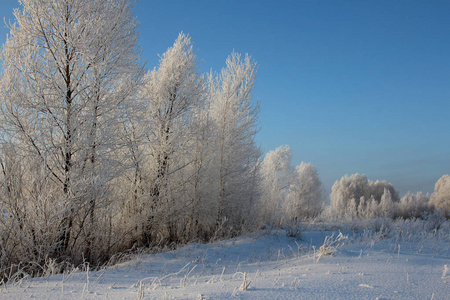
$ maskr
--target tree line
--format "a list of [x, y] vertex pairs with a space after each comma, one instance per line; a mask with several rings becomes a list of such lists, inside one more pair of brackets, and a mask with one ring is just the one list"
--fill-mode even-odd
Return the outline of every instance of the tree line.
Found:
[[255, 226], [254, 208], [257, 204], [258, 172], [260, 152], [254, 141], [258, 128], [259, 105], [252, 98], [258, 64], [249, 56], [231, 52], [220, 73], [199, 74], [199, 64], [189, 36], [181, 33], [172, 46], [160, 58], [159, 65], [148, 73], [140, 60], [137, 23], [132, 11], [135, 2], [126, 0], [100, 1], [74, 0], [23, 0], [21, 9], [14, 10], [16, 22], [10, 26], [10, 34], [2, 50], [3, 71], [0, 81], [1, 104], [0, 195], [0, 227], [1, 272], [6, 275], [14, 265], [28, 263], [29, 271], [36, 272], [51, 259], [60, 262], [99, 264], [108, 260], [114, 253], [140, 247], [163, 246], [195, 240], [206, 241], [239, 234]]
[[291, 226], [298, 226], [298, 222], [308, 220], [327, 222], [345, 222], [360, 219], [369, 219], [381, 217], [393, 219], [400, 218], [424, 218], [428, 215], [436, 213], [444, 217], [450, 217], [450, 175], [444, 175], [436, 182], [434, 191], [431, 195], [420, 192], [415, 194], [408, 192], [401, 198], [392, 183], [382, 180], [372, 181], [362, 174], [345, 175], [334, 183], [329, 198], [329, 204], [316, 169], [311, 164], [303, 162], [295, 168], [291, 166], [291, 154], [289, 146], [282, 146], [267, 153], [261, 164], [260, 173], [261, 186], [259, 191], [260, 195], [259, 218], [261, 223], [276, 227]]
[[[87, 263], [98, 265], [107, 262], [114, 254], [144, 247], [162, 247], [193, 241], [209, 241], [238, 235], [259, 228], [263, 224], [280, 227], [303, 219], [313, 219], [323, 214], [325, 198], [323, 188], [316, 169], [308, 162], [292, 168], [289, 147], [283, 146], [268, 153], [263, 160], [254, 139], [258, 131], [259, 104], [252, 99], [258, 65], [250, 56], [231, 52], [221, 72], [200, 74], [198, 59], [189, 36], [181, 32], [172, 46], [160, 57], [158, 66], [148, 72], [140, 59], [137, 22], [133, 13], [134, 0], [20, 0], [21, 8], [14, 11], [15, 23], [9, 26], [10, 34], [1, 52], [3, 70], [0, 80], [0, 275], [3, 279], [19, 269], [31, 275], [39, 275], [48, 263], [57, 262], [59, 266]], [[373, 202], [368, 194], [355, 194], [348, 205], [345, 192], [332, 197], [332, 207], [353, 214]], [[373, 185], [378, 194], [390, 191], [383, 197], [396, 201], [398, 196], [392, 187], [383, 183]]]

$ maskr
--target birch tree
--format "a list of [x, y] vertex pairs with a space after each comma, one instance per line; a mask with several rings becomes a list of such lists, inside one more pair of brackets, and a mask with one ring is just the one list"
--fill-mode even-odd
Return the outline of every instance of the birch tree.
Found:
[[[149, 165], [148, 174], [148, 192], [147, 209], [143, 239], [144, 244], [152, 243], [152, 232], [162, 231], [164, 236], [170, 241], [177, 240], [177, 218], [181, 217], [180, 212], [186, 204], [176, 199], [183, 199], [183, 179], [180, 179], [180, 172], [192, 162], [186, 157], [189, 150], [189, 144], [192, 134], [189, 130], [195, 108], [200, 106], [205, 96], [204, 80], [198, 73], [197, 59], [191, 43], [190, 37], [181, 33], [176, 40], [173, 46], [168, 49], [161, 57], [159, 66], [145, 77], [141, 95], [147, 106], [147, 141]], [[158, 231], [154, 226], [159, 226]]]
[[255, 145], [254, 138], [258, 130], [257, 124], [259, 112], [259, 105], [251, 100], [257, 72], [257, 66], [247, 54], [243, 59], [240, 54], [232, 53], [226, 61], [226, 66], [209, 88], [209, 92], [212, 94], [211, 113], [214, 129], [215, 169], [216, 184], [214, 188], [216, 192], [215, 196], [217, 200], [216, 209], [216, 232], [220, 231], [224, 222], [228, 220], [228, 228], [233, 227], [236, 232], [240, 230], [244, 214], [247, 218], [251, 212], [250, 208], [254, 203], [257, 188], [255, 179], [257, 162], [260, 155], [259, 149]]
[[283, 208], [285, 207], [290, 185], [292, 180], [292, 172], [291, 161], [292, 155], [289, 146], [285, 145], [279, 147], [276, 149], [267, 153], [261, 165], [260, 172], [261, 179], [260, 190], [260, 202], [258, 206], [260, 221], [271, 226], [277, 226], [281, 225], [284, 211]]
[[391, 191], [390, 193], [389, 189], [385, 188], [380, 200], [380, 209], [382, 214], [387, 217], [392, 217], [394, 214], [394, 204], [393, 206]]
[[293, 176], [292, 182], [290, 186], [286, 207], [288, 215], [292, 218], [296, 219], [303, 218], [314, 218], [321, 212], [324, 199], [323, 187], [317, 172], [317, 170], [312, 164], [303, 162], [296, 167]]
[[[10, 34], [2, 51], [4, 73], [1, 82], [3, 123], [3, 132], [11, 142], [16, 144], [17, 149], [41, 164], [45, 170], [51, 185], [47, 189], [61, 211], [53, 212], [54, 236], [52, 255], [57, 256], [65, 255], [82, 247], [89, 257], [93, 238], [94, 224], [100, 217], [96, 213], [107, 206], [108, 182], [117, 175], [113, 170], [120, 170], [112, 162], [117, 145], [114, 132], [120, 122], [120, 106], [125, 106], [142, 72], [139, 60], [136, 25], [132, 11], [133, 3], [126, 0], [102, 0], [98, 1], [76, 0], [20, 0], [22, 8], [14, 11], [16, 22], [10, 26]], [[87, 243], [80, 243], [82, 238]], [[36, 173], [30, 176], [41, 176]]]
[[[206, 96], [203, 102], [195, 108], [192, 120], [190, 124], [190, 131], [192, 134], [188, 147], [189, 151], [186, 161], [190, 163], [187, 167], [186, 178], [188, 178], [187, 195], [188, 212], [186, 228], [186, 240], [199, 239], [207, 240], [211, 235], [215, 222], [214, 214], [210, 214], [214, 206], [214, 194], [211, 188], [214, 184], [214, 175], [213, 171], [215, 167], [213, 141], [213, 126], [211, 118], [210, 106], [212, 101], [210, 93], [206, 93]], [[207, 81], [212, 82], [214, 78], [210, 75]]]

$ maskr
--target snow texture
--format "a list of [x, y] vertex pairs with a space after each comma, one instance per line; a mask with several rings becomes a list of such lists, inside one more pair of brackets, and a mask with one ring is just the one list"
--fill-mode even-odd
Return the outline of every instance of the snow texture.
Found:
[[258, 231], [246, 236], [210, 244], [192, 244], [176, 250], [163, 253], [140, 255], [129, 261], [97, 271], [73, 271], [69, 273], [34, 279], [26, 279], [0, 287], [0, 299], [7, 299], [228, 299], [232, 298], [239, 299], [449, 299], [450, 291], [448, 268], [450, 264], [448, 232], [444, 233], [444, 239], [431, 236], [412, 238], [387, 237], [381, 232], [375, 233], [346, 231], [342, 232], [309, 230], [303, 232], [300, 238], [287, 237], [284, 230]]

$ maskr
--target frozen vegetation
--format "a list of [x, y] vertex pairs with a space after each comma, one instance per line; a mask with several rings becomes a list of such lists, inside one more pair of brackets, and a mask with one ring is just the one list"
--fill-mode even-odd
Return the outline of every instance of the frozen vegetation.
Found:
[[321, 223], [303, 226], [301, 236], [289, 237], [286, 231], [266, 228], [245, 236], [208, 244], [194, 244], [155, 254], [136, 254], [120, 258], [123, 262], [91, 271], [87, 265], [52, 276], [52, 265], [47, 266], [45, 277], [30, 279], [25, 277], [2, 286], [0, 292], [1, 299], [205, 299], [408, 299], [447, 299], [450, 292], [450, 272], [449, 268], [450, 242], [450, 223], [441, 217], [428, 220], [409, 220], [393, 222], [383, 218], [373, 220], [353, 222], [342, 225]]
[[221, 70], [200, 75], [197, 53], [188, 34], [180, 33], [153, 70], [147, 70], [140, 60], [137, 21], [133, 14], [134, 0], [22, 0], [14, 15], [16, 20], [9, 25], [10, 34], [1, 51], [2, 71], [0, 80], [0, 298], [90, 299], [201, 298], [343, 298], [421, 298], [443, 299], [448, 296], [450, 176], [445, 174], [437, 181], [434, 194], [409, 193], [401, 197], [391, 183], [382, 180], [372, 181], [362, 174], [345, 175], [333, 185], [329, 203], [316, 168], [310, 163], [291, 164], [291, 150], [286, 144], [263, 156], [255, 141], [259, 128], [259, 104], [252, 96], [258, 69], [257, 63], [247, 54], [230, 53]]

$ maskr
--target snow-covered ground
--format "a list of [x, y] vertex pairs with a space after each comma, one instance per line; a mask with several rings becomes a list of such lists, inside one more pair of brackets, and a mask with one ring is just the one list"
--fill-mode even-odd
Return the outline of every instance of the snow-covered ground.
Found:
[[[227, 299], [231, 298], [242, 299], [450, 299], [450, 244], [448, 226], [438, 231], [410, 232], [402, 229], [392, 230], [387, 234], [383, 231], [335, 231], [328, 229], [305, 229], [299, 238], [287, 237], [284, 230], [261, 231], [242, 237], [210, 244], [192, 244], [170, 252], [135, 256], [132, 260], [98, 271], [78, 271], [41, 278], [27, 279], [0, 287], [0, 299]], [[328, 246], [321, 248], [325, 240]]]

